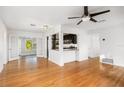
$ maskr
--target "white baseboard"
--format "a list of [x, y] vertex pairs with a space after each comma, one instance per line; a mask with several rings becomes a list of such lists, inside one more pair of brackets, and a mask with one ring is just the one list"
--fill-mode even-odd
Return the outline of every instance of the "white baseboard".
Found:
[[43, 57], [43, 55], [37, 55], [37, 57]]
[[108, 64], [113, 65], [112, 63], [104, 62], [100, 62], [104, 64]]
[[3, 64], [0, 68], [0, 73], [3, 69]]
[[87, 58], [83, 58], [76, 61], [81, 61], [88, 60], [88, 57], [85, 57]]
[[124, 64], [120, 64], [114, 63], [114, 65], [122, 67], [124, 67]]
[[63, 64], [61, 63], [57, 63], [58, 61], [57, 62], [49, 58], [48, 60], [52, 61], [51, 62], [60, 66], [64, 66], [64, 62]]
[[20, 57], [16, 57], [9, 59], [9, 61], [18, 60], [19, 58]]

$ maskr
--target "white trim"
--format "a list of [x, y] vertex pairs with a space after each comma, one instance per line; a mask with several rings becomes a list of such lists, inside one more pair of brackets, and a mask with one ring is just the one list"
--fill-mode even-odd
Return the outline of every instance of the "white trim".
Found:
[[0, 73], [3, 69], [3, 64], [1, 68], [0, 66]]
[[35, 55], [38, 57], [43, 57], [43, 55]]
[[124, 67], [124, 64], [120, 64], [114, 63], [114, 65], [122, 67]]
[[9, 61], [18, 60], [19, 59], [19, 55], [18, 57], [10, 58]]
[[84, 58], [82, 58], [81, 60], [81, 58], [76, 61], [80, 61], [78, 62], [83, 61], [88, 60], [88, 57]]
[[56, 62], [49, 58], [48, 60], [53, 63], [58, 65], [59, 66], [64, 66], [64, 63], [59, 62], [61, 63]]

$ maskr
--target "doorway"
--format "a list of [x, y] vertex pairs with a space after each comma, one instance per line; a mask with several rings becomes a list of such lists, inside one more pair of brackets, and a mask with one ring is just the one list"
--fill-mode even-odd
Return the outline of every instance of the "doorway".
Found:
[[28, 38], [22, 37], [21, 36], [20, 41], [19, 47], [20, 45], [19, 50], [19, 54], [21, 57], [24, 56], [36, 56], [36, 50], [37, 46], [36, 43], [36, 39], [34, 38]]
[[15, 60], [19, 58], [18, 55], [19, 57], [19, 53], [18, 50], [19, 52], [18, 47], [18, 37], [14, 36], [9, 36], [8, 49], [8, 61], [10, 61]]
[[89, 49], [88, 57], [91, 58], [92, 58], [100, 56], [100, 47], [99, 34], [94, 34], [96, 33], [93, 34], [89, 34], [89, 45], [88, 49]]
[[47, 59], [49, 59], [49, 37], [47, 35]]

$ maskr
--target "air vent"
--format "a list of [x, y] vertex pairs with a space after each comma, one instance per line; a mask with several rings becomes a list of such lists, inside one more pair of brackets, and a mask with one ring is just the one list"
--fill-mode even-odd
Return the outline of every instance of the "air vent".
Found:
[[37, 26], [34, 24], [30, 24], [30, 26]]

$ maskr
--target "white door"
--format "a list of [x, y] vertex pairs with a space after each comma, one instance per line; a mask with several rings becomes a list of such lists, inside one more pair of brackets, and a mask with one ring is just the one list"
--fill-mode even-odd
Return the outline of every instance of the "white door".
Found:
[[93, 58], [91, 57], [96, 57], [100, 56], [100, 47], [99, 34], [92, 34], [88, 37], [90, 38], [89, 43], [89, 48], [88, 46], [89, 51], [89, 55], [88, 53], [89, 57]]
[[9, 39], [9, 61], [15, 60], [19, 58], [19, 53], [18, 42], [18, 38], [15, 36], [10, 36]]

